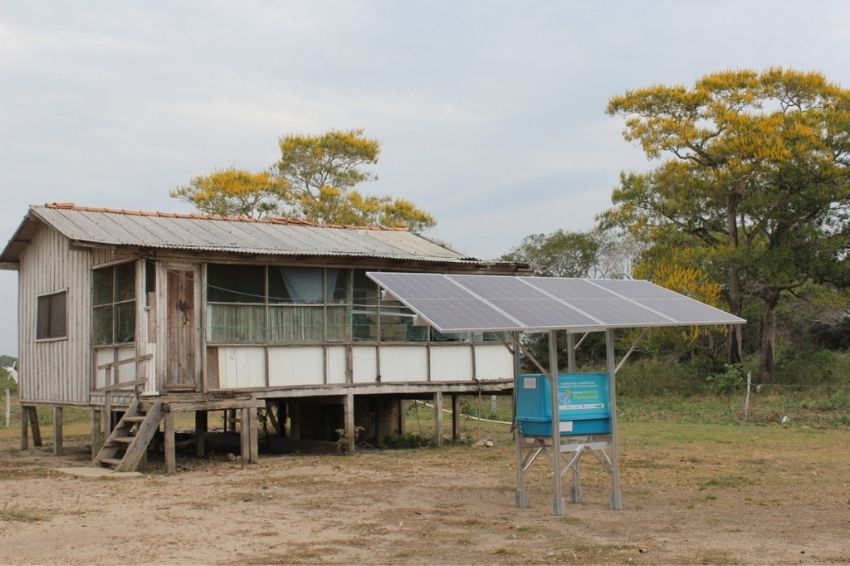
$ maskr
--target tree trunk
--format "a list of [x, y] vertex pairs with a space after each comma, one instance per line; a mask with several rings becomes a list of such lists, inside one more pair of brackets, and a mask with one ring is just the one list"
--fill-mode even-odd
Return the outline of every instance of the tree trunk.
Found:
[[760, 334], [760, 344], [758, 378], [759, 383], [770, 383], [773, 379], [775, 367], [775, 342], [776, 320], [776, 308], [779, 298], [779, 293], [771, 293], [764, 301], [764, 312], [761, 323]]
[[[731, 312], [737, 316], [742, 316], [743, 300], [740, 278], [740, 269], [736, 264], [728, 268], [728, 292]], [[737, 214], [737, 207], [739, 196], [737, 190], [727, 194], [726, 205], [726, 211], [727, 231], [730, 244], [737, 249], [739, 244], [738, 237]], [[743, 338], [741, 325], [730, 325], [728, 328], [727, 357], [730, 364], [743, 363]]]
[[[743, 362], [743, 329], [742, 325], [729, 325], [727, 332], [727, 353], [728, 363], [733, 364], [738, 364]], [[737, 316], [742, 316], [743, 301], [742, 298], [743, 294], [741, 288], [738, 267], [730, 267], [728, 271], [729, 272], [728, 287], [728, 294], [731, 313]]]

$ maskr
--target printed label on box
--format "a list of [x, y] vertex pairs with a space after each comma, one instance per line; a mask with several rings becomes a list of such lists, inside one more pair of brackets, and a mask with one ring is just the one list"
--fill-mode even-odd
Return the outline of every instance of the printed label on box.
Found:
[[583, 411], [604, 409], [605, 405], [600, 386], [598, 382], [590, 380], [565, 383], [560, 384], [559, 399], [559, 411]]
[[536, 389], [537, 379], [533, 377], [525, 377], [523, 380], [523, 388], [526, 389]]
[[573, 430], [573, 421], [561, 421], [559, 424], [559, 432], [572, 432]]

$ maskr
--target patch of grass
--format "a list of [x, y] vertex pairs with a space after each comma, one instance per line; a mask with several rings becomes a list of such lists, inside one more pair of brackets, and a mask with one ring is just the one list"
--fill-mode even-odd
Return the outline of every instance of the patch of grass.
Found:
[[0, 513], [0, 520], [7, 522], [21, 522], [30, 523], [39, 522], [45, 520], [45, 516], [36, 511], [23, 509], [15, 507], [5, 507]]
[[725, 489], [732, 488], [738, 488], [755, 484], [753, 480], [744, 476], [736, 475], [726, 475], [710, 479], [702, 484], [702, 488], [710, 488], [708, 487]]
[[528, 524], [524, 524], [515, 526], [515, 530], [520, 533], [531, 533], [536, 532], [540, 529], [536, 525]]

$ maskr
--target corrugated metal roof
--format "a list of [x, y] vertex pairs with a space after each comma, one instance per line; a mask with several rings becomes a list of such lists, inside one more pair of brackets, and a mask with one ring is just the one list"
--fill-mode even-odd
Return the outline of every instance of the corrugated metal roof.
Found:
[[[322, 226], [276, 219], [266, 221], [208, 216], [86, 208], [57, 204], [33, 207], [18, 232], [34, 217], [53, 227], [72, 241], [83, 244], [269, 255], [303, 255], [361, 257], [432, 262], [475, 263], [481, 261], [459, 253], [416, 234], [402, 230], [374, 228]], [[2, 263], [16, 262], [23, 247], [14, 237], [0, 257]]]

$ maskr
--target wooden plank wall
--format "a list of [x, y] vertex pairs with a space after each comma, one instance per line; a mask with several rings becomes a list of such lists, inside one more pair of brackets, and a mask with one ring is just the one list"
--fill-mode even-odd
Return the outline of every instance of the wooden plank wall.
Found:
[[[88, 404], [90, 396], [91, 352], [90, 348], [91, 276], [92, 254], [87, 250], [71, 250], [67, 239], [54, 229], [43, 225], [21, 257], [19, 273], [19, 303], [18, 316], [21, 401], [70, 404]], [[67, 290], [67, 339], [36, 342], [37, 297], [43, 294]]]

